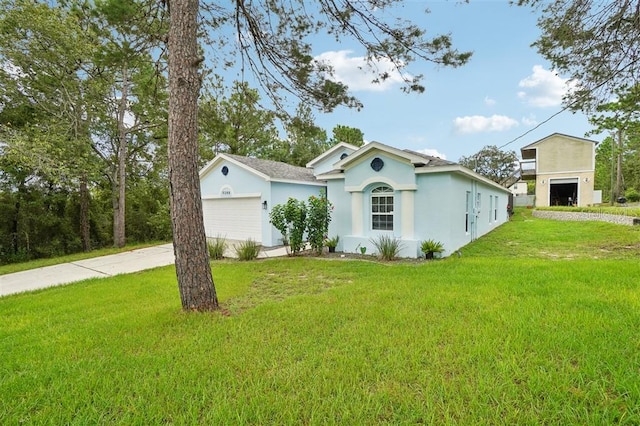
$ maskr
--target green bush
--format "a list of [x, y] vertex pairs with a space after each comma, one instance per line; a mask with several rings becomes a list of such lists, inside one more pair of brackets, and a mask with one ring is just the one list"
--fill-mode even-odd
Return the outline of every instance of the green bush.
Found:
[[254, 260], [258, 257], [261, 247], [259, 244], [251, 239], [242, 242], [235, 247], [235, 251], [237, 256], [239, 260], [243, 261], [247, 261]]
[[270, 221], [277, 230], [281, 232], [284, 244], [290, 243], [291, 252], [294, 254], [302, 250], [304, 243], [303, 239], [306, 226], [307, 209], [306, 204], [302, 201], [297, 200], [293, 198], [289, 198], [286, 204], [279, 204], [274, 206], [269, 214], [270, 216]]
[[334, 208], [323, 193], [320, 197], [312, 196], [309, 197], [307, 207], [307, 223], [306, 228], [308, 240], [313, 251], [317, 254], [321, 254], [328, 231], [328, 227], [331, 220], [331, 210]]
[[628, 202], [636, 202], [640, 201], [640, 194], [637, 190], [633, 188], [626, 189], [625, 196]]
[[218, 236], [214, 240], [210, 240], [207, 242], [208, 246], [208, 250], [210, 259], [218, 260], [223, 259], [227, 246], [226, 238]]
[[370, 240], [372, 244], [376, 247], [378, 253], [378, 257], [383, 260], [387, 260], [389, 261], [395, 259], [398, 255], [402, 245], [401, 241], [397, 238], [389, 235], [381, 235], [375, 239]]
[[421, 242], [421, 251], [429, 258], [433, 258], [433, 253], [440, 253], [444, 251], [444, 247], [442, 243], [433, 239], [429, 239]]
[[335, 237], [331, 238], [327, 238], [325, 242], [325, 245], [330, 248], [334, 248], [338, 245], [339, 241], [339, 237], [337, 234]]

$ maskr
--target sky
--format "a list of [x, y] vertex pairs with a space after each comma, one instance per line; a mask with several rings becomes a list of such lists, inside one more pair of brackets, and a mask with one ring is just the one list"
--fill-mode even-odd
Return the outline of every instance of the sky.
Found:
[[[421, 94], [406, 94], [400, 90], [399, 77], [381, 85], [371, 84], [370, 77], [357, 70], [365, 51], [354, 41], [343, 41], [339, 46], [316, 42], [314, 55], [333, 64], [338, 79], [348, 85], [354, 95], [365, 104], [359, 112], [341, 106], [330, 113], [316, 113], [316, 123], [331, 135], [331, 129], [339, 124], [359, 128], [364, 134], [365, 141], [377, 141], [402, 149], [409, 149], [453, 161], [474, 154], [487, 145], [495, 145], [505, 150], [514, 150], [520, 157], [520, 148], [556, 132], [583, 138], [592, 128], [584, 114], [565, 111], [543, 123], [562, 109], [561, 97], [572, 84], [566, 76], [558, 75], [531, 44], [541, 35], [536, 25], [538, 16], [532, 8], [512, 6], [505, 0], [472, 0], [468, 4], [455, 1], [406, 1], [400, 13], [433, 34], [451, 33], [454, 44], [460, 51], [474, 51], [470, 63], [459, 68], [438, 67], [429, 63], [414, 63], [406, 71], [413, 75], [423, 74], [426, 91]], [[595, 135], [588, 138], [600, 142], [604, 136]]]

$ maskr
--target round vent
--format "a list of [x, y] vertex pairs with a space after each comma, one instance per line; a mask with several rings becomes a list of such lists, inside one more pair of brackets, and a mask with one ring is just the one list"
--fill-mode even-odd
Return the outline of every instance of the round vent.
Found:
[[383, 160], [378, 157], [377, 157], [372, 160], [371, 164], [370, 164], [372, 169], [377, 172], [381, 170], [383, 168], [384, 164]]

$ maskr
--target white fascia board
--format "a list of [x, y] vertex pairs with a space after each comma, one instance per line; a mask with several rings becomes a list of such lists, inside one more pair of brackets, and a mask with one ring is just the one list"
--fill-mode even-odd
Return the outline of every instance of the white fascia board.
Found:
[[242, 194], [230, 196], [211, 195], [207, 196], [202, 196], [201, 198], [202, 200], [229, 199], [250, 198], [257, 198], [261, 197], [261, 193], [242, 193]]
[[296, 184], [300, 184], [314, 186], [325, 186], [327, 185], [323, 182], [319, 181], [315, 182], [309, 181], [305, 181], [286, 179], [269, 178], [265, 179], [269, 182], [286, 183]]
[[414, 164], [427, 164], [429, 160], [390, 146], [374, 141], [365, 145], [351, 155], [340, 161], [335, 166], [335, 168], [342, 169], [349, 164], [355, 161], [359, 158], [374, 150], [378, 150], [402, 160], [408, 161]]
[[553, 133], [540, 139], [525, 146], [520, 149], [522, 150], [526, 150], [534, 148], [538, 145], [547, 140], [555, 136], [565, 137], [566, 138], [580, 141], [594, 143], [592, 144], [596, 145], [600, 142], [593, 140], [584, 138], [557, 132]]
[[271, 178], [269, 176], [250, 167], [232, 158], [227, 156], [223, 153], [221, 153], [203, 167], [199, 174], [200, 179], [207, 175], [216, 165], [225, 160], [267, 181]]
[[322, 181], [331, 180], [344, 179], [345, 175], [342, 173], [334, 173], [334, 171], [324, 174], [316, 176], [317, 179]]
[[313, 168], [316, 164], [340, 149], [349, 149], [355, 152], [360, 148], [358, 147], [344, 142], [340, 142], [332, 147], [331, 148], [310, 161], [306, 165], [307, 168]]

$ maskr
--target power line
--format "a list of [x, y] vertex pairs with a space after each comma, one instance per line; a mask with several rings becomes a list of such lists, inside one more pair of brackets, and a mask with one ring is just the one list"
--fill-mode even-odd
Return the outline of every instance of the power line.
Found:
[[626, 70], [626, 69], [640, 61], [640, 56], [634, 60], [628, 63], [628, 64], [612, 73], [611, 75], [596, 86], [590, 89], [588, 93], [585, 93], [575, 100], [547, 118], [522, 134], [513, 139], [498, 148], [501, 149], [513, 143], [529, 134], [559, 115], [587, 97], [587, 95], [602, 87], [607, 83], [615, 78], [619, 74]]
[[565, 111], [571, 106], [569, 105], [568, 105], [541, 122], [532, 128], [508, 142], [499, 147], [498, 149], [501, 149], [508, 145], [509, 145], [524, 137], [530, 133], [534, 131], [554, 118]]

